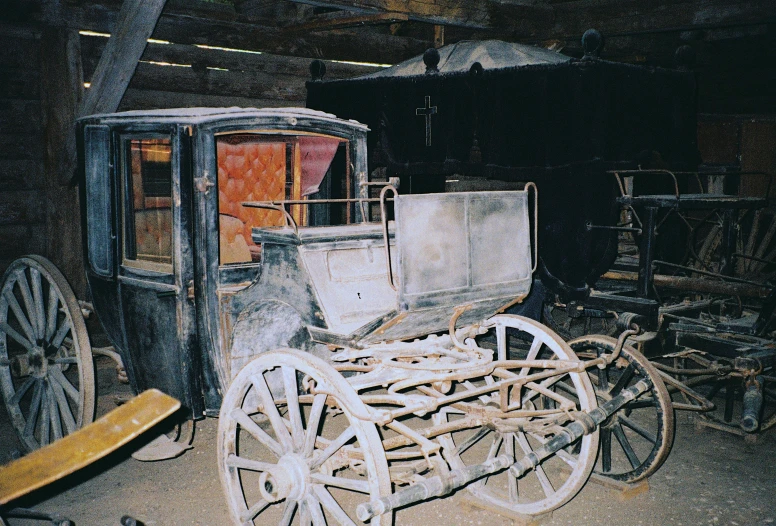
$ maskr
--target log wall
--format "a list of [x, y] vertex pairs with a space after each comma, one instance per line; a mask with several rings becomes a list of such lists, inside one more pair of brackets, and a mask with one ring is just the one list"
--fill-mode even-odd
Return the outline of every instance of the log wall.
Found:
[[45, 180], [44, 175], [44, 154], [43, 125], [41, 117], [39, 53], [39, 40], [34, 32], [0, 26], [0, 273], [15, 258], [26, 253], [45, 253], [47, 236], [43, 209]]

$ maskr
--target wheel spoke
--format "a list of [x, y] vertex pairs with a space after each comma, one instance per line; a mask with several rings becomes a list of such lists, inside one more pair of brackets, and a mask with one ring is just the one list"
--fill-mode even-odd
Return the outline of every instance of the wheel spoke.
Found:
[[46, 318], [46, 326], [45, 339], [50, 340], [56, 329], [56, 324], [58, 315], [59, 301], [56, 288], [52, 285], [49, 289], [48, 310]]
[[20, 387], [8, 401], [9, 405], [13, 406], [19, 403], [22, 398], [33, 384], [36, 382], [37, 378], [30, 375]]
[[[518, 502], [519, 496], [517, 478], [508, 473], [507, 475], [508, 493], [509, 499], [513, 502]], [[514, 435], [511, 435], [508, 439], [507, 453], [511, 455], [513, 462], [517, 461], [516, 441]]]
[[[555, 490], [551, 482], [547, 476], [541, 464], [538, 464], [534, 469], [534, 473], [535, 473], [546, 496], [548, 497], [554, 494]], [[515, 433], [515, 437], [523, 452], [527, 455], [533, 451], [524, 433], [522, 432]]]
[[247, 432], [271, 451], [279, 458], [283, 455], [283, 448], [276, 440], [269, 435], [240, 408], [235, 408], [230, 412], [229, 416], [233, 419]]
[[349, 526], [356, 526], [356, 524], [344, 511], [324, 486], [314, 485], [312, 490], [318, 498], [323, 507], [327, 510], [340, 525]]
[[30, 275], [32, 283], [33, 300], [35, 309], [35, 322], [36, 333], [39, 338], [43, 339], [46, 329], [45, 322], [46, 324], [45, 310], [43, 300], [43, 295], [40, 272], [34, 268], [30, 268]]
[[240, 518], [241, 522], [246, 523], [252, 524], [253, 519], [260, 513], [269, 506], [269, 502], [265, 500], [261, 499], [248, 509], [240, 514]]
[[291, 436], [295, 451], [301, 450], [305, 436], [300, 409], [298, 397], [298, 388], [296, 371], [288, 366], [281, 367], [285, 390], [289, 418], [291, 426]]
[[9, 306], [27, 338], [26, 339], [30, 342], [35, 342], [36, 338], [35, 335], [35, 331], [31, 324], [29, 319], [11, 290], [6, 289], [3, 294], [7, 301]]
[[36, 339], [40, 336], [37, 331], [38, 327], [37, 322], [33, 325], [32, 315], [35, 311], [35, 307], [34, 303], [27, 279], [25, 271], [21, 269], [17, 274], [17, 282], [25, 305], [25, 309], [30, 319], [29, 320], [34, 330], [35, 338]]
[[73, 356], [68, 357], [54, 358], [50, 359], [50, 363], [57, 364], [65, 365], [68, 364], [77, 364], [78, 362], [78, 358]]
[[478, 430], [456, 446], [456, 448], [448, 454], [455, 455], [461, 455], [468, 449], [489, 433], [491, 430], [483, 426], [478, 429]]
[[274, 400], [270, 392], [263, 374], [258, 374], [251, 377], [251, 381], [258, 394], [263, 406], [263, 412], [269, 419], [278, 440], [282, 447], [284, 452], [289, 451], [293, 449], [292, 440], [285, 423], [278, 410]]
[[368, 494], [370, 493], [370, 489], [368, 481], [364, 480], [351, 479], [326, 475], [319, 473], [310, 473], [310, 479], [314, 482], [328, 486], [333, 486], [352, 491]]
[[300, 526], [312, 526], [312, 520], [309, 509], [309, 505], [306, 498], [299, 502]]
[[48, 390], [45, 380], [41, 382], [42, 390], [40, 406], [41, 404], [40, 419], [40, 441], [39, 439], [40, 446], [46, 446], [50, 441], [50, 426], [51, 422], [50, 418], [50, 406], [48, 398]]
[[53, 435], [53, 439], [57, 440], [63, 437], [62, 423], [57, 400], [51, 384], [50, 382], [47, 386], [48, 389], [47, 396], [51, 421], [51, 428]]
[[18, 343], [24, 347], [28, 351], [33, 351], [33, 346], [32, 342], [28, 340], [20, 334], [5, 322], [0, 322], [0, 331], [5, 333]]
[[276, 466], [276, 464], [252, 460], [238, 456], [234, 454], [229, 454], [226, 460], [226, 464], [231, 467], [258, 472], [265, 472]]
[[627, 367], [623, 370], [620, 376], [615, 384], [612, 388], [610, 392], [611, 396], [617, 396], [628, 384], [633, 377], [635, 373], [635, 367], [633, 363], [629, 363]]
[[303, 454], [308, 457], [311, 455], [314, 450], [319, 424], [324, 411], [327, 395], [323, 394], [316, 394], [313, 399], [313, 403], [311, 407], [308, 423], [303, 446]]
[[559, 450], [556, 454], [559, 458], [568, 464], [572, 469], [575, 468], [578, 462], [576, 457], [564, 450]]
[[75, 402], [80, 404], [80, 397], [79, 390], [71, 384], [69, 380], [64, 375], [62, 371], [57, 367], [52, 367], [48, 369], [49, 373], [48, 377], [52, 378], [62, 386], [66, 394]]
[[333, 455], [355, 436], [355, 427], [349, 427], [344, 431], [334, 440], [320, 453], [315, 457], [313, 462], [310, 465], [310, 469], [314, 470], [318, 468]]
[[62, 387], [57, 381], [49, 382], [52, 389], [59, 407], [59, 410], [62, 416], [67, 434], [74, 432], [76, 428], [76, 424], [74, 416], [67, 401], [66, 396]]
[[608, 428], [601, 428], [600, 433], [600, 438], [602, 461], [602, 470], [605, 474], [611, 472], [611, 450], [612, 446], [611, 439], [611, 430]]
[[326, 526], [326, 522], [321, 508], [321, 504], [318, 500], [315, 495], [309, 495], [306, 500], [308, 511], [312, 520], [313, 526]]
[[620, 425], [615, 425], [612, 430], [614, 435], [624, 452], [633, 469], [637, 468], [641, 463], [631, 445]]
[[619, 416], [619, 422], [623, 425], [631, 429], [644, 438], [653, 444], [657, 444], [657, 436], [630, 418], [623, 416]]
[[34, 387], [32, 400], [30, 405], [26, 423], [24, 430], [23, 435], [34, 440], [33, 433], [38, 415], [41, 406], [42, 390], [42, 381], [37, 378]]
[[[534, 336], [531, 346], [525, 360], [534, 360], [538, 354], [541, 348], [543, 343], [538, 336]], [[527, 376], [529, 371], [529, 367], [523, 367], [520, 372], [518, 376]]]
[[293, 518], [294, 513], [297, 507], [297, 502], [292, 500], [286, 500], [282, 518], [279, 523], [279, 526], [286, 526], [290, 525]]
[[66, 316], [51, 342], [51, 346], [57, 349], [59, 349], [71, 328], [71, 326], [67, 317]]

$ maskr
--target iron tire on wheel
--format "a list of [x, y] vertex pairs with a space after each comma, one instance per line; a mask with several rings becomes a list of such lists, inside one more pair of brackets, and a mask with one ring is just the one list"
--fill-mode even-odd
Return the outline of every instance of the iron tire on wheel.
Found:
[[95, 405], [95, 386], [93, 360], [89, 338], [80, 307], [71, 287], [56, 266], [43, 257], [31, 255], [16, 259], [5, 272], [0, 290], [0, 388], [13, 425], [24, 447], [30, 452], [80, 428], [93, 420]]
[[[625, 344], [618, 359], [605, 369], [589, 369], [599, 404], [606, 402], [621, 391], [641, 379], [648, 379], [651, 389], [627, 404], [602, 424], [599, 457], [596, 473], [621, 482], [632, 483], [645, 479], [657, 471], [666, 459], [672, 447], [675, 431], [674, 412], [670, 395], [657, 371], [644, 356], [631, 346]], [[615, 349], [617, 339], [605, 336], [595, 335], [578, 338], [568, 343], [581, 358], [594, 358], [602, 354], [609, 354]], [[620, 456], [619, 461], [612, 456], [616, 451]]]
[[[233, 523], [245, 526], [257, 524], [290, 524], [296, 515], [302, 524], [324, 525], [358, 523], [354, 501], [366, 502], [391, 494], [391, 482], [384, 450], [375, 423], [355, 417], [367, 415], [368, 411], [356, 392], [336, 370], [323, 360], [299, 350], [281, 349], [264, 353], [246, 365], [234, 379], [224, 398], [219, 417], [218, 438], [219, 473]], [[388, 513], [371, 519], [371, 524], [384, 526], [392, 524], [392, 515]]]

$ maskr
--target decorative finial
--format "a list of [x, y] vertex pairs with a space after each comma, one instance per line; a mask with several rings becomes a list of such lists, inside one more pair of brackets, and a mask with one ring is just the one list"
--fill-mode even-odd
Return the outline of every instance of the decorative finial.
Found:
[[604, 38], [601, 33], [594, 29], [589, 29], [582, 35], [582, 46], [584, 53], [583, 60], [591, 60], [599, 57], [604, 44]]
[[690, 70], [695, 65], [696, 57], [696, 51], [691, 45], [682, 45], [677, 48], [674, 54], [674, 63], [677, 68], [681, 70]]
[[430, 48], [425, 51], [423, 57], [423, 61], [426, 66], [426, 73], [428, 74], [439, 73], [438, 66], [440, 60], [440, 56], [439, 51], [435, 48]]
[[317, 59], [312, 61], [309, 68], [313, 82], [321, 82], [326, 72], [326, 66], [324, 62]]

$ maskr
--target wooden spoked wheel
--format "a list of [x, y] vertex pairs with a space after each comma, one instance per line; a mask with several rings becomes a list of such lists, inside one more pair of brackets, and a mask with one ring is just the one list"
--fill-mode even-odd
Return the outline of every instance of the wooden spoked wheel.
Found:
[[71, 288], [62, 274], [51, 262], [41, 256], [26, 256], [13, 262], [4, 274], [0, 296], [0, 388], [13, 425], [27, 450], [34, 450], [76, 430], [93, 420], [95, 404], [95, 387], [93, 361], [88, 334], [79, 305]]
[[[369, 413], [355, 391], [341, 375], [323, 360], [298, 350], [284, 349], [264, 353], [244, 367], [234, 379], [223, 400], [218, 430], [219, 473], [234, 523], [239, 525], [294, 524], [322, 526], [336, 524], [357, 524], [356, 508], [358, 504], [390, 494], [391, 486], [385, 453], [375, 424], [355, 418]], [[392, 523], [391, 513], [372, 518], [371, 525], [384, 525]]]
[[[732, 250], [734, 262], [730, 270], [734, 276], [760, 282], [772, 279], [776, 271], [776, 217], [772, 209], [744, 210], [736, 224], [735, 246]], [[700, 228], [694, 232], [693, 247], [694, 253], [689, 265], [702, 270], [720, 273], [722, 260], [722, 218], [712, 215], [711, 220], [717, 219], [711, 226], [705, 229]]]
[[[527, 383], [520, 392], [522, 410], [548, 410], [549, 415], [545, 417], [497, 419], [490, 425], [454, 432], [439, 437], [444, 457], [453, 469], [460, 469], [506, 454], [518, 461], [562, 432], [562, 425], [554, 425], [553, 419], [558, 419], [558, 398], [574, 401], [575, 410], [590, 411], [596, 407], [595, 393], [586, 373], [573, 372], [551, 376], [534, 383]], [[538, 515], [552, 511], [569, 501], [585, 484], [595, 464], [598, 447], [598, 432], [595, 431], [544, 460], [540, 465], [519, 478], [513, 476], [506, 470], [477, 481], [467, 486], [468, 491], [491, 508], [510, 515]], [[539, 323], [519, 316], [502, 315], [490, 319], [496, 326], [497, 343], [502, 354], [513, 360], [563, 360], [578, 361], [573, 351], [560, 337]], [[435, 424], [447, 424], [466, 417], [467, 412], [449, 406], [435, 415]], [[498, 392], [488, 397], [480, 397], [470, 402], [485, 412], [498, 408]], [[547, 370], [542, 368], [526, 367], [497, 373], [502, 376], [523, 377]], [[494, 381], [494, 375], [468, 381], [455, 387], [466, 389], [473, 389]], [[553, 393], [554, 399], [546, 395], [548, 391]]]
[[[600, 405], [640, 380], [647, 379], [652, 387], [624, 406], [600, 426], [600, 453], [595, 472], [615, 480], [631, 483], [644, 479], [654, 473], [665, 461], [672, 447], [675, 429], [674, 412], [670, 396], [658, 372], [643, 355], [629, 345], [624, 345], [618, 359], [605, 369], [596, 368], [588, 370]], [[616, 347], [617, 339], [598, 335], [578, 338], [568, 343], [581, 359], [592, 359], [605, 354], [611, 354]]]

